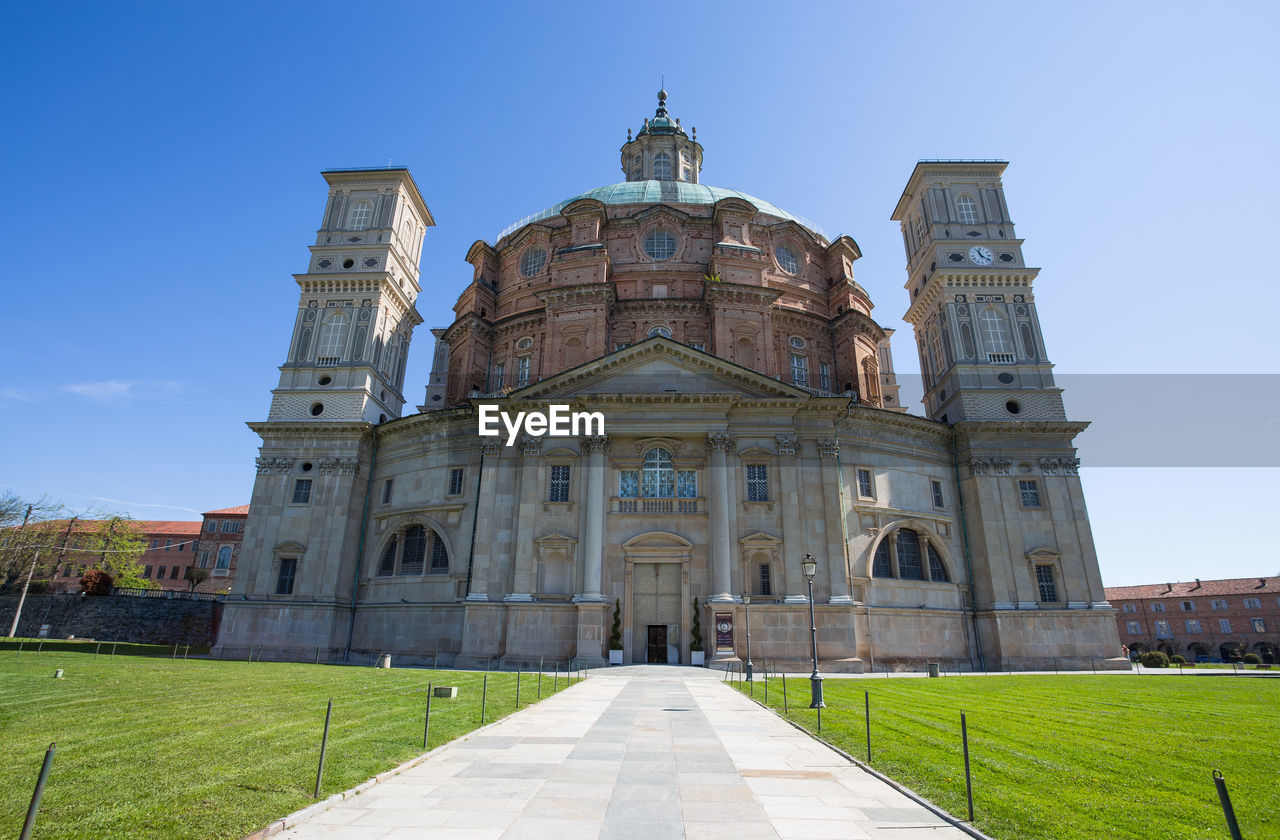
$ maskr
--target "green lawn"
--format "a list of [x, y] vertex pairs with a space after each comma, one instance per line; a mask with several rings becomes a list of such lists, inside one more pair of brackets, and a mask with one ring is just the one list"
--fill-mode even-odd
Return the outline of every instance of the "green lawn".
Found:
[[[33, 836], [39, 840], [62, 838], [239, 838], [312, 801], [326, 701], [335, 700], [321, 797], [342, 791], [421, 753], [427, 682], [459, 686], [458, 700], [432, 700], [431, 747], [457, 737], [479, 726], [483, 673], [292, 664], [126, 657], [46, 650], [41, 655], [0, 651], [0, 743], [5, 759], [0, 765], [0, 836], [18, 836], [47, 744], [57, 741], [57, 752]], [[486, 723], [515, 711], [516, 674], [489, 673]], [[525, 674], [521, 684], [521, 706], [537, 701], [537, 674]], [[542, 696], [553, 693], [553, 677], [542, 677]], [[64, 679], [51, 678], [58, 667], [65, 669]]]
[[[967, 714], [977, 827], [1000, 840], [1192, 839], [1229, 838], [1211, 775], [1215, 767], [1224, 774], [1244, 838], [1280, 838], [1280, 680], [1229, 677], [1022, 675], [931, 679], [826, 680], [821, 736], [862, 761], [867, 757], [863, 691], [870, 693], [873, 767], [963, 819], [967, 815], [959, 715]], [[815, 731], [817, 713], [809, 709], [809, 684], [806, 678], [787, 679], [789, 719]], [[769, 679], [768, 705], [782, 713], [781, 679]], [[763, 683], [754, 686], [754, 699], [764, 701]]]

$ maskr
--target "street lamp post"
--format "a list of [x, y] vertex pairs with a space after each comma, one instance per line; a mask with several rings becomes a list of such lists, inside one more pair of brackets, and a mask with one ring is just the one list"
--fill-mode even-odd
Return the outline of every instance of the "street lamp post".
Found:
[[810, 679], [811, 683], [811, 701], [810, 708], [824, 708], [822, 678], [818, 671], [818, 658], [816, 638], [816, 621], [814, 609], [813, 588], [813, 579], [817, 569], [817, 562], [811, 554], [806, 554], [802, 563], [802, 570], [808, 584], [809, 607], [811, 624], [812, 671]]
[[747, 655], [747, 659], [745, 667], [746, 679], [749, 684], [752, 680], [753, 674], [753, 665], [751, 657], [751, 639], [749, 613], [749, 606], [751, 598], [750, 594], [744, 593], [742, 596], [742, 602], [744, 606], [744, 615], [746, 631]]

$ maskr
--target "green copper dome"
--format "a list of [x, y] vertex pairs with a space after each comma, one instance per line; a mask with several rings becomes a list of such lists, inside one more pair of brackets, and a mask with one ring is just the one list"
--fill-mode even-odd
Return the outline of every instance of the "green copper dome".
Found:
[[556, 216], [567, 205], [581, 199], [594, 199], [610, 206], [653, 204], [680, 205], [712, 205], [726, 198], [738, 198], [750, 202], [762, 214], [786, 221], [793, 221], [803, 226], [825, 241], [830, 240], [822, 229], [806, 219], [788, 212], [767, 201], [736, 190], [680, 181], [639, 180], [623, 182], [596, 188], [564, 200], [540, 212], [526, 217], [507, 227], [498, 236], [499, 240], [526, 225]]

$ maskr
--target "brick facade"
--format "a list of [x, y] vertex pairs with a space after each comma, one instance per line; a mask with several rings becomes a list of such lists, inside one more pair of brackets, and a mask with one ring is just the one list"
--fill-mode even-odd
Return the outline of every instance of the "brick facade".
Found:
[[1107, 598], [1118, 611], [1116, 617], [1120, 638], [1132, 651], [1161, 650], [1168, 654], [1181, 654], [1191, 662], [1199, 655], [1231, 661], [1248, 652], [1258, 653], [1265, 662], [1280, 662], [1280, 577], [1262, 577], [1173, 583], [1107, 588]]

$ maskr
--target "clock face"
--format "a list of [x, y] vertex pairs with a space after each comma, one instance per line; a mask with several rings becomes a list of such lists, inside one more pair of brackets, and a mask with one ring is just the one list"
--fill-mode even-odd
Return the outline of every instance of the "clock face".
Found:
[[975, 246], [969, 249], [968, 255], [971, 261], [975, 264], [984, 266], [992, 263], [994, 259], [993, 253], [988, 249], [982, 246]]

